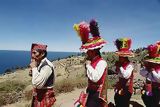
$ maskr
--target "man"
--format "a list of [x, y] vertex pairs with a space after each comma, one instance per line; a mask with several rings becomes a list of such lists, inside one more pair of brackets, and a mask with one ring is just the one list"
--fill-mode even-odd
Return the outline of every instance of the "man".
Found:
[[131, 39], [127, 38], [120, 38], [115, 41], [115, 44], [118, 50], [116, 53], [119, 57], [119, 59], [115, 64], [116, 68], [116, 72], [119, 78], [119, 80], [116, 85], [115, 90], [115, 94], [114, 98], [116, 107], [129, 107], [129, 103], [131, 96], [133, 92], [133, 64], [129, 61], [128, 57], [132, 57], [135, 55], [129, 50], [131, 46]]
[[107, 103], [106, 99], [107, 95], [106, 94], [108, 93], [104, 92], [106, 93], [102, 96], [105, 96], [105, 98], [99, 98], [99, 94], [100, 95], [102, 91], [108, 91], [107, 90], [106, 88], [103, 90], [103, 86], [104, 87], [106, 87], [106, 81], [107, 71], [107, 64], [105, 60], [103, 60], [100, 54], [99, 49], [94, 49], [96, 50], [88, 50], [87, 52], [88, 60], [86, 62], [86, 66], [88, 81], [87, 93], [89, 93], [89, 94], [86, 106], [89, 107], [107, 107], [103, 105], [103, 104]]
[[157, 44], [151, 45], [149, 45], [147, 49], [148, 49], [148, 51], [149, 55], [147, 56], [145, 61], [144, 62], [144, 66], [145, 66], [140, 72], [141, 75], [146, 78], [146, 84], [145, 82], [144, 88], [142, 92], [142, 99], [143, 101], [146, 106], [147, 107], [160, 107], [160, 42], [157, 42]]
[[33, 94], [33, 96], [32, 107], [51, 107], [54, 103], [56, 100], [54, 94], [53, 88], [55, 76], [54, 78], [54, 67], [52, 63], [45, 57], [47, 57], [47, 53], [46, 48], [47, 50], [47, 45], [39, 44], [32, 44], [31, 51], [31, 62], [30, 64], [32, 76]]
[[[81, 46], [80, 50], [87, 53], [86, 68], [87, 75], [88, 79], [88, 86], [86, 92], [88, 93], [88, 97], [85, 102], [86, 102], [86, 104], [82, 104], [83, 107], [107, 107], [107, 86], [106, 82], [107, 76], [107, 64], [105, 60], [101, 57], [100, 50], [106, 43], [99, 35], [98, 24], [95, 20], [91, 20], [90, 24], [89, 26], [86, 22], [82, 22], [79, 24], [74, 26], [75, 29], [78, 33], [81, 38], [82, 42], [82, 46]], [[93, 37], [94, 38], [89, 38], [89, 33], [91, 33]], [[79, 102], [82, 103], [84, 102]]]

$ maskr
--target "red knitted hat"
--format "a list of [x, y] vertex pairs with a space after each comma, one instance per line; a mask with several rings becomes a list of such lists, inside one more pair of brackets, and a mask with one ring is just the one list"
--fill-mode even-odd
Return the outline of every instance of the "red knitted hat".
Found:
[[31, 51], [34, 50], [42, 50], [46, 51], [47, 49], [47, 45], [42, 44], [32, 43], [31, 50]]

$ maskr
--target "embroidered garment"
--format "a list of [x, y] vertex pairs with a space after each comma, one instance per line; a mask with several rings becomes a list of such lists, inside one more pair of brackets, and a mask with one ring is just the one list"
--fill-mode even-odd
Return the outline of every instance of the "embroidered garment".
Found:
[[53, 89], [33, 89], [33, 96], [32, 107], [52, 107], [52, 106], [56, 100], [55, 97]]

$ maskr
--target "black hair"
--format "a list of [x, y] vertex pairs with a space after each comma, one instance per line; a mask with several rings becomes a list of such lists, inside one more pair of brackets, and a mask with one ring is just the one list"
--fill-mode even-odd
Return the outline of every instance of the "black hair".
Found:
[[100, 49], [98, 48], [99, 49], [95, 49], [95, 50], [97, 54], [97, 55], [101, 56]]
[[120, 50], [123, 43], [123, 42], [118, 39], [116, 39], [115, 43], [118, 50]]

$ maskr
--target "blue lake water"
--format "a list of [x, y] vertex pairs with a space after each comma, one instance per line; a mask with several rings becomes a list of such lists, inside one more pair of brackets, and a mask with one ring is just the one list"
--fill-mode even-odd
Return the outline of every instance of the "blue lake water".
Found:
[[[25, 67], [29, 65], [30, 61], [30, 51], [14, 51], [0, 50], [0, 74], [4, 73], [7, 69], [14, 69], [20, 67]], [[55, 60], [59, 58], [64, 58], [72, 55], [76, 55], [79, 53], [75, 52], [48, 52], [47, 58], [51, 61]]]

